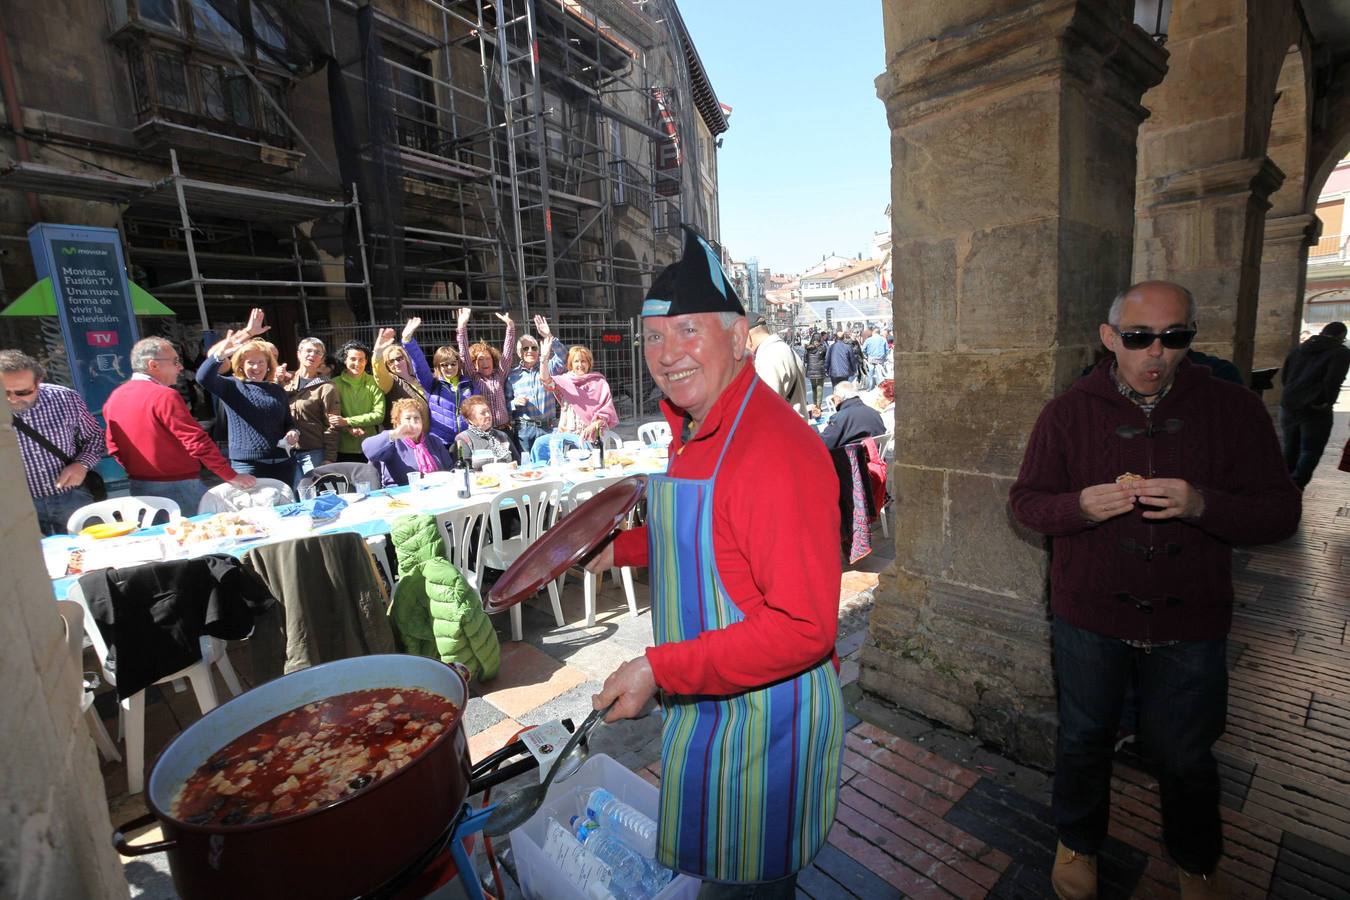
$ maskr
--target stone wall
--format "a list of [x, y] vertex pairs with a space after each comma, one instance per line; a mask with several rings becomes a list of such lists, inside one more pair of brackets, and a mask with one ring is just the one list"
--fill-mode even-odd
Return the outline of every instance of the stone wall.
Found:
[[7, 403], [0, 413], [0, 468], [10, 474], [0, 482], [0, 508], [7, 510], [0, 532], [0, 541], [6, 549], [6, 562], [0, 582], [0, 632], [6, 643], [0, 653], [0, 722], [5, 723], [0, 740], [0, 823], [0, 896], [19, 898], [124, 898], [129, 894], [117, 857], [110, 844], [111, 827], [96, 750], [79, 708], [80, 675], [70, 661], [63, 625], [56, 608], [39, 548], [39, 532], [25, 480]]

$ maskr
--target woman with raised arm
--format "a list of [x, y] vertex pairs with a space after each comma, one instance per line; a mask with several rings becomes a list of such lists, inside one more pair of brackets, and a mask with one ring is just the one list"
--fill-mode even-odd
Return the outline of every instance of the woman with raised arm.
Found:
[[465, 362], [466, 372], [477, 393], [487, 401], [492, 417], [492, 427], [509, 432], [511, 422], [505, 396], [505, 388], [508, 376], [515, 362], [515, 325], [509, 313], [495, 313], [496, 317], [505, 323], [506, 329], [502, 351], [498, 351], [484, 342], [469, 345], [467, 338], [467, 324], [472, 311], [466, 307], [458, 310], [457, 341], [461, 357]]
[[467, 376], [462, 375], [461, 356], [453, 347], [445, 346], [437, 347], [430, 365], [414, 335], [423, 322], [418, 316], [408, 319], [402, 333], [402, 345], [408, 354], [414, 375], [424, 390], [430, 414], [430, 430], [448, 446], [452, 446], [457, 435], [467, 427], [467, 422], [462, 413], [462, 402], [474, 394], [474, 388]]
[[[276, 479], [290, 486], [294, 481], [294, 462], [289, 453], [299, 439], [285, 390], [273, 381], [277, 363], [266, 342], [256, 339], [270, 327], [263, 324], [264, 315], [262, 309], [253, 309], [244, 330], [227, 332], [226, 337], [210, 347], [195, 376], [199, 384], [222, 401], [228, 422], [230, 466], [238, 473]], [[221, 375], [222, 364], [228, 360], [233, 376]]]
[[[593, 356], [585, 346], [575, 345], [568, 349], [565, 372], [555, 375], [544, 372], [540, 380], [558, 399], [560, 410], [558, 424], [558, 431], [578, 434], [583, 441], [598, 442], [607, 428], [612, 428], [619, 423], [608, 381], [602, 374], [593, 370]], [[545, 341], [543, 354], [546, 358], [552, 350], [553, 339], [550, 335]]]
[[392, 427], [392, 407], [399, 399], [411, 399], [423, 405], [423, 421], [430, 421], [426, 408], [427, 402], [425, 391], [414, 375], [408, 352], [400, 343], [395, 341], [395, 331], [391, 328], [384, 328], [379, 330], [372, 354], [374, 378], [386, 397], [386, 413], [383, 425], [387, 429]]

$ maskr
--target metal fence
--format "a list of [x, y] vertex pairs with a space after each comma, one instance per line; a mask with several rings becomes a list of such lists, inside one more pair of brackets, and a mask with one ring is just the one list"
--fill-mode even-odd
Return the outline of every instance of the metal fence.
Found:
[[[550, 323], [554, 336], [566, 346], [581, 345], [590, 350], [594, 358], [594, 370], [604, 375], [609, 383], [620, 419], [626, 421], [643, 420], [647, 411], [657, 408], [650, 396], [652, 385], [641, 359], [641, 351], [633, 320], [606, 322], [571, 322], [565, 321]], [[423, 321], [415, 336], [429, 358], [439, 346], [456, 347], [456, 309], [417, 310]], [[323, 341], [331, 355], [346, 341], [356, 339], [373, 346], [376, 335], [367, 325], [353, 324], [312, 328], [310, 335]], [[482, 341], [501, 350], [505, 333], [505, 324], [490, 312], [475, 310], [467, 326], [469, 344]], [[516, 322], [517, 339], [527, 332], [537, 337], [532, 323]], [[400, 337], [404, 321], [383, 323], [380, 327], [392, 327]]]

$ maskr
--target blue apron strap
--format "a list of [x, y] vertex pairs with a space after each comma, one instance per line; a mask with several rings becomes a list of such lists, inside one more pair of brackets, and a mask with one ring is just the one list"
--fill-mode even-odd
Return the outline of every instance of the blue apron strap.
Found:
[[724, 441], [713, 472], [711, 478], [715, 479], [719, 471], [724, 457], [745, 410], [758, 379], [752, 378], [749, 387], [746, 391], [731, 427]]

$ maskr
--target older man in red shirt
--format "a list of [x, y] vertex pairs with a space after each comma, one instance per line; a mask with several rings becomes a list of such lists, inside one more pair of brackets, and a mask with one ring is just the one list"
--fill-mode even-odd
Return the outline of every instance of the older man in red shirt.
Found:
[[610, 720], [638, 714], [658, 690], [665, 710], [657, 858], [662, 864], [705, 880], [703, 897], [793, 897], [797, 872], [810, 863], [833, 823], [838, 791], [843, 715], [834, 655], [841, 567], [837, 545], [819, 536], [838, 532], [837, 480], [824, 446], [790, 405], [758, 379], [748, 357], [744, 311], [707, 242], [687, 227], [685, 255], [656, 279], [643, 306], [644, 350], [649, 371], [667, 398], [661, 406], [674, 434], [668, 471], [649, 482], [647, 526], [625, 532], [591, 564], [596, 571], [615, 565], [650, 565], [654, 645], [612, 673], [595, 699], [597, 709], [615, 701]]

